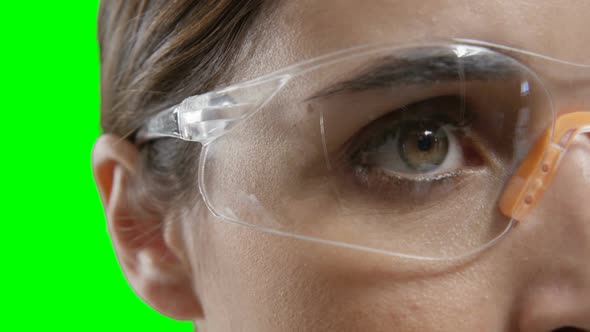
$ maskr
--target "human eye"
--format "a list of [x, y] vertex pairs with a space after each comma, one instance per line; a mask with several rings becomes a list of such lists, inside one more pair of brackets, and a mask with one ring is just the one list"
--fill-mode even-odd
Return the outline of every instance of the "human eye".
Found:
[[483, 147], [472, 125], [476, 119], [477, 113], [467, 101], [457, 96], [445, 96], [431, 98], [402, 107], [372, 122], [363, 129], [352, 139], [348, 148], [350, 158], [349, 162], [354, 171], [357, 181], [367, 186], [375, 186], [376, 181], [391, 183], [397, 185], [404, 184], [406, 189], [410, 184], [433, 184], [463, 177], [485, 169], [489, 161]]

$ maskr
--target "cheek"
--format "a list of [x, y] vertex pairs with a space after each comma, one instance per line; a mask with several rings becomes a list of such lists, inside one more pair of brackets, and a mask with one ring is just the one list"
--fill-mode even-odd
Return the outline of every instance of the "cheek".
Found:
[[475, 313], [470, 317], [479, 317], [467, 325], [477, 326], [495, 314], [489, 295], [494, 292], [474, 280], [484, 280], [467, 272], [443, 272], [416, 266], [396, 266], [391, 258], [322, 245], [259, 232], [242, 226], [225, 223], [211, 217], [200, 224], [196, 251], [199, 261], [194, 265], [199, 267], [195, 284], [204, 308], [207, 324], [211, 331], [390, 331], [393, 326], [400, 331], [439, 330], [442, 325], [451, 328], [466, 326], [465, 312]]

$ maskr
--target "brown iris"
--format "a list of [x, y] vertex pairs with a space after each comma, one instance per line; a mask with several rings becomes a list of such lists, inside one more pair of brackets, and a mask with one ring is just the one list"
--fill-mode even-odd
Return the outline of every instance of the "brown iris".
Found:
[[445, 160], [449, 149], [449, 141], [447, 131], [434, 121], [409, 121], [400, 126], [400, 133], [398, 142], [399, 146], [399, 153], [402, 160], [406, 163], [409, 168], [418, 172], [428, 172], [433, 170], [440, 166]]

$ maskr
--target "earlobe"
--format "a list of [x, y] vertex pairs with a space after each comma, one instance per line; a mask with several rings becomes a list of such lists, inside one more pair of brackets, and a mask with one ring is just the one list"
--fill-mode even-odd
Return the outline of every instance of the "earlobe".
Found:
[[136, 191], [132, 190], [129, 179], [136, 174], [138, 155], [137, 148], [132, 144], [113, 135], [103, 135], [97, 141], [94, 148], [92, 161], [94, 174], [104, 207], [110, 233], [121, 267], [130, 284], [137, 294], [159, 312], [175, 319], [184, 320], [194, 320], [202, 317], [202, 311], [196, 295], [193, 291], [192, 278], [190, 270], [178, 249], [183, 247], [182, 236], [171, 236], [171, 232], [182, 232], [178, 223], [166, 221], [166, 216], [142, 210], [137, 204], [139, 199], [130, 199]]

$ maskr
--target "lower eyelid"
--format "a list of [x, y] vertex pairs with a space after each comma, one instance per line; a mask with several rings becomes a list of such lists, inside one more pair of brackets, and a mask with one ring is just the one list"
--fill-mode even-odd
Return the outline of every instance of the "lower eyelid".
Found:
[[[405, 178], [399, 178], [385, 173], [381, 170], [376, 169], [372, 170], [356, 170], [353, 179], [353, 183], [356, 189], [351, 189], [350, 194], [357, 198], [362, 196], [374, 202], [382, 202], [390, 205], [394, 203], [404, 206], [411, 202], [411, 206], [415, 206], [420, 203], [444, 198], [449, 192], [459, 190], [473, 182], [469, 181], [470, 177], [478, 174], [487, 173], [483, 170], [460, 170], [442, 175], [438, 178], [434, 180], [430, 179], [423, 181], [412, 180]], [[424, 199], [429, 196], [433, 199]]]
[[438, 174], [432, 175], [401, 175], [397, 173], [385, 170], [386, 169], [377, 169], [376, 172], [380, 172], [385, 175], [396, 178], [401, 181], [424, 182], [435, 182], [447, 179], [461, 175], [465, 171], [458, 169]]

